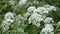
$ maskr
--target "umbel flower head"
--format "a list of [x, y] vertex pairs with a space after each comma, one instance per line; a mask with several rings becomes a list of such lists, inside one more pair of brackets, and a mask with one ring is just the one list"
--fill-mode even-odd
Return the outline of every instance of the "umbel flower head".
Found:
[[51, 10], [56, 11], [56, 7], [55, 6], [45, 5], [44, 6], [47, 10], [51, 11], [53, 11]]
[[44, 27], [40, 33], [41, 34], [54, 34], [53, 30], [54, 31], [53, 25], [52, 27], [52, 24], [45, 24], [45, 29]]
[[45, 18], [44, 22], [45, 24], [50, 23], [54, 23], [54, 22], [53, 18], [49, 17], [48, 17], [46, 18]]
[[3, 21], [1, 24], [1, 26], [2, 30], [1, 28], [2, 32], [8, 31], [7, 30], [9, 29], [10, 23], [6, 22], [8, 21]]
[[25, 17], [28, 17], [34, 13], [34, 10], [37, 8], [35, 6], [31, 6], [27, 9], [27, 13], [24, 14]]
[[13, 21], [14, 17], [14, 14], [10, 12], [7, 12], [5, 15], [4, 19], [9, 22], [13, 22], [14, 20]]
[[31, 24], [32, 22], [32, 24], [37, 26], [38, 23], [38, 28], [40, 26], [40, 22], [43, 21], [44, 17], [43, 19], [42, 15], [35, 13], [34, 13], [29, 17], [28, 21], [29, 19], [29, 24]]
[[12, 18], [14, 18], [14, 14], [10, 12], [8, 12], [5, 14], [4, 21], [3, 20], [1, 24], [2, 32], [4, 32], [8, 30], [11, 23], [13, 23], [14, 19]]
[[38, 10], [40, 14], [49, 13], [48, 9], [47, 11], [45, 7], [38, 7], [37, 10]]

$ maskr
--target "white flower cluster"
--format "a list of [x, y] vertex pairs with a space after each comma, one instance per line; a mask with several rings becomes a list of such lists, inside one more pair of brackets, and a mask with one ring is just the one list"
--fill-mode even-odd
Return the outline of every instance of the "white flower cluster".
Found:
[[[56, 11], [56, 8], [54, 6], [46, 5], [42, 6], [44, 7], [40, 7], [36, 8], [35, 6], [31, 6], [27, 9], [27, 13], [23, 15], [25, 16], [30, 18], [28, 19], [29, 21], [29, 25], [31, 23], [36, 26], [37, 26], [37, 23], [39, 23], [42, 21], [44, 21], [45, 24], [53, 22], [51, 23], [55, 22], [53, 20], [53, 18], [49, 17], [45, 18], [47, 17], [43, 14], [47, 13], [47, 14], [51, 11], [53, 10]], [[41, 24], [39, 24], [38, 28], [40, 25]], [[29, 17], [29, 16], [30, 16], [31, 17]]]
[[35, 6], [30, 6], [27, 10], [26, 16], [27, 14], [27, 16], [33, 14], [34, 12], [37, 13], [41, 14], [48, 13], [53, 10], [56, 11], [56, 7], [48, 5], [43, 5], [45, 6], [36, 8]]
[[27, 17], [33, 14], [33, 13], [36, 8], [35, 6], [31, 6], [27, 9], [27, 13], [24, 15]]
[[27, 0], [20, 0], [18, 4], [21, 5], [25, 5], [27, 2]]
[[29, 20], [29, 24], [31, 24], [31, 23], [36, 26], [39, 27], [40, 25], [40, 23], [43, 19], [42, 15], [36, 14], [38, 13], [34, 13], [30, 16]]
[[54, 11], [56, 11], [56, 7], [48, 5], [44, 5], [43, 7], [38, 7], [35, 12], [39, 12], [41, 14], [48, 13], [53, 10]]
[[47, 17], [46, 19], [45, 17], [44, 23], [46, 24], [49, 23], [47, 24], [53, 23], [54, 23], [54, 22], [53, 18], [49, 17]]
[[13, 21], [14, 17], [14, 14], [10, 12], [8, 12], [7, 14], [6, 12], [4, 19], [8, 22], [12, 23], [14, 20]]
[[1, 27], [3, 32], [9, 29], [10, 24], [13, 22], [14, 22], [14, 14], [10, 12], [9, 12], [5, 14], [4, 20], [1, 24]]
[[44, 5], [44, 6], [47, 10], [52, 11], [50, 10], [56, 11], [56, 7], [48, 5]]
[[54, 31], [53, 25], [52, 27], [52, 24], [45, 24], [45, 29], [44, 27], [40, 33], [41, 34], [54, 34], [53, 30]]

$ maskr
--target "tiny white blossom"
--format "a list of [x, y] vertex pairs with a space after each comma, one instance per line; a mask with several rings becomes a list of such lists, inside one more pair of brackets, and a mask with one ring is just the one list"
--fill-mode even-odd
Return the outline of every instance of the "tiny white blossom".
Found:
[[21, 5], [25, 5], [27, 2], [27, 0], [20, 0], [18, 4]]
[[34, 12], [39, 14], [43, 14], [43, 11], [41, 10], [35, 9]]
[[28, 12], [32, 12], [37, 8], [35, 6], [31, 6], [27, 9]]
[[51, 23], [52, 22], [53, 23], [54, 22], [53, 19], [54, 18], [48, 17], [46, 19], [45, 17], [44, 23]]
[[51, 10], [56, 11], [56, 7], [48, 5], [44, 5], [44, 6], [47, 10], [51, 11], [53, 11]]
[[36, 23], [35, 26], [38, 27], [40, 26], [40, 23]]
[[38, 10], [42, 13], [41, 14], [45, 13], [49, 13], [49, 11], [44, 7], [38, 7], [37, 10]]
[[46, 10], [46, 8], [44, 7], [39, 7], [36, 9], [41, 10]]
[[15, 21], [12, 19], [6, 19], [6, 21], [11, 23]]
[[37, 8], [35, 6], [31, 6], [27, 9], [27, 13], [25, 13], [26, 18], [27, 17], [33, 14], [35, 9]]

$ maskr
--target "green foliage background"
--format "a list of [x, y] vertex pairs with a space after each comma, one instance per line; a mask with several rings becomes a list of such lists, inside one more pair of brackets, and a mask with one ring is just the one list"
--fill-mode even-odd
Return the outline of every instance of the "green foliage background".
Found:
[[[28, 2], [27, 2], [28, 3], [28, 2], [31, 2], [32, 3], [32, 5], [31, 4], [28, 5], [26, 4], [27, 5], [19, 6], [19, 5], [17, 5], [18, 4], [19, 0], [14, 0], [15, 1], [15, 5], [12, 6], [12, 5], [9, 4], [9, 2], [8, 2], [9, 0], [0, 0], [0, 25], [2, 22], [4, 18], [4, 16], [7, 12], [13, 12], [16, 13], [18, 15], [18, 14], [21, 14], [22, 15], [23, 13], [27, 12], [27, 9], [29, 6], [35, 6], [38, 7], [38, 6], [42, 6], [46, 4], [48, 4], [57, 7], [57, 11], [56, 12], [52, 12], [47, 15], [48, 16], [52, 17], [54, 19], [55, 23], [54, 24], [55, 31], [54, 32], [55, 32], [55, 34], [57, 34], [58, 32], [60, 32], [60, 27], [56, 29], [57, 26], [56, 24], [57, 22], [60, 21], [60, 0], [36, 0], [36, 2], [39, 1], [39, 3], [33, 3], [34, 0], [28, 0]], [[25, 29], [25, 32], [28, 32], [28, 34], [39, 34], [42, 29], [45, 26], [43, 25], [43, 21], [41, 27], [40, 28], [38, 28], [30, 24], [30, 26], [26, 20], [27, 24], [29, 25], [26, 28], [24, 28]], [[1, 28], [0, 28], [0, 34], [6, 34], [6, 32], [4, 33], [1, 32]], [[12, 30], [14, 27], [9, 29], [9, 30]], [[19, 34], [19, 33], [15, 33], [15, 34]], [[15, 9], [15, 8], [17, 8]], [[13, 32], [11, 31], [11, 32]], [[16, 5], [17, 5], [17, 6]], [[19, 10], [18, 9], [19, 9]], [[43, 25], [43, 26], [42, 26]], [[16, 26], [15, 26], [16, 27]], [[8, 31], [7, 32], [8, 32]], [[10, 33], [9, 33], [10, 34]], [[13, 34], [14, 34], [14, 33]]]

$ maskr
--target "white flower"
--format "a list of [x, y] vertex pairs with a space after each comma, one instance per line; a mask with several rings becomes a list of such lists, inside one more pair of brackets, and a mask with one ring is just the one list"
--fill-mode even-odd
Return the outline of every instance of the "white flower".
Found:
[[3, 21], [1, 24], [2, 32], [4, 32], [8, 30], [10, 25], [11, 24], [6, 21]]
[[10, 25], [14, 20], [13, 21], [14, 15], [14, 14], [10, 12], [9, 12], [5, 14], [4, 20], [1, 24], [2, 32], [4, 32], [8, 30]]
[[53, 23], [54, 22], [53, 19], [54, 18], [48, 17], [46, 19], [45, 17], [44, 23], [51, 23], [52, 22]]
[[50, 12], [44, 7], [38, 7], [37, 10], [39, 10], [41, 14], [48, 13]]
[[39, 33], [42, 34], [50, 34], [48, 33], [53, 34], [55, 33], [51, 31], [50, 28], [43, 28], [41, 32]]
[[5, 15], [4, 19], [7, 21], [12, 23], [14, 20], [13, 21], [14, 17], [14, 14], [10, 12], [7, 12]]
[[49, 8], [54, 11], [56, 11], [56, 7], [52, 6]]
[[[35, 22], [39, 22], [43, 20], [42, 16], [40, 14], [34, 13], [30, 16], [30, 18], [29, 18], [29, 23], [31, 23], [32, 21], [31, 20], [33, 20], [33, 22], [35, 21]], [[30, 21], [31, 21], [31, 22]]]
[[35, 9], [37, 8], [35, 6], [31, 6], [27, 9], [27, 13], [25, 13], [26, 18], [27, 17], [33, 14]]
[[56, 11], [56, 7], [48, 5], [44, 5], [44, 6], [47, 10], [51, 11], [53, 11], [51, 10]]
[[[34, 13], [29, 17], [28, 21], [29, 19], [29, 24], [33, 23], [31, 24], [35, 25], [39, 23], [44, 20], [42, 16], [42, 15], [35, 13]], [[39, 25], [37, 25], [39, 28], [40, 23]]]
[[27, 0], [20, 0], [18, 4], [21, 5], [25, 5], [27, 2]]
[[46, 10], [46, 8], [44, 7], [39, 7], [36, 9], [41, 10]]
[[52, 25], [53, 24], [45, 24], [45, 28], [52, 28], [49, 30], [53, 31], [54, 29]]
[[51, 11], [50, 7], [52, 6], [49, 5], [44, 5], [45, 8], [49, 11]]
[[12, 19], [6, 19], [6, 21], [11, 23], [15, 21]]
[[27, 6], [32, 5], [32, 2], [27, 2]]
[[37, 8], [35, 6], [31, 6], [27, 9], [28, 12], [32, 12]]
[[41, 10], [35, 9], [34, 12], [39, 14], [43, 14], [43, 11]]
[[45, 33], [43, 34], [48, 34], [51, 33], [49, 34], [54, 34], [53, 30], [54, 31], [53, 25], [52, 27], [52, 24], [45, 24], [45, 29], [44, 27], [40, 33], [41, 34]]
[[38, 27], [40, 26], [40, 23], [36, 23], [35, 26]]

